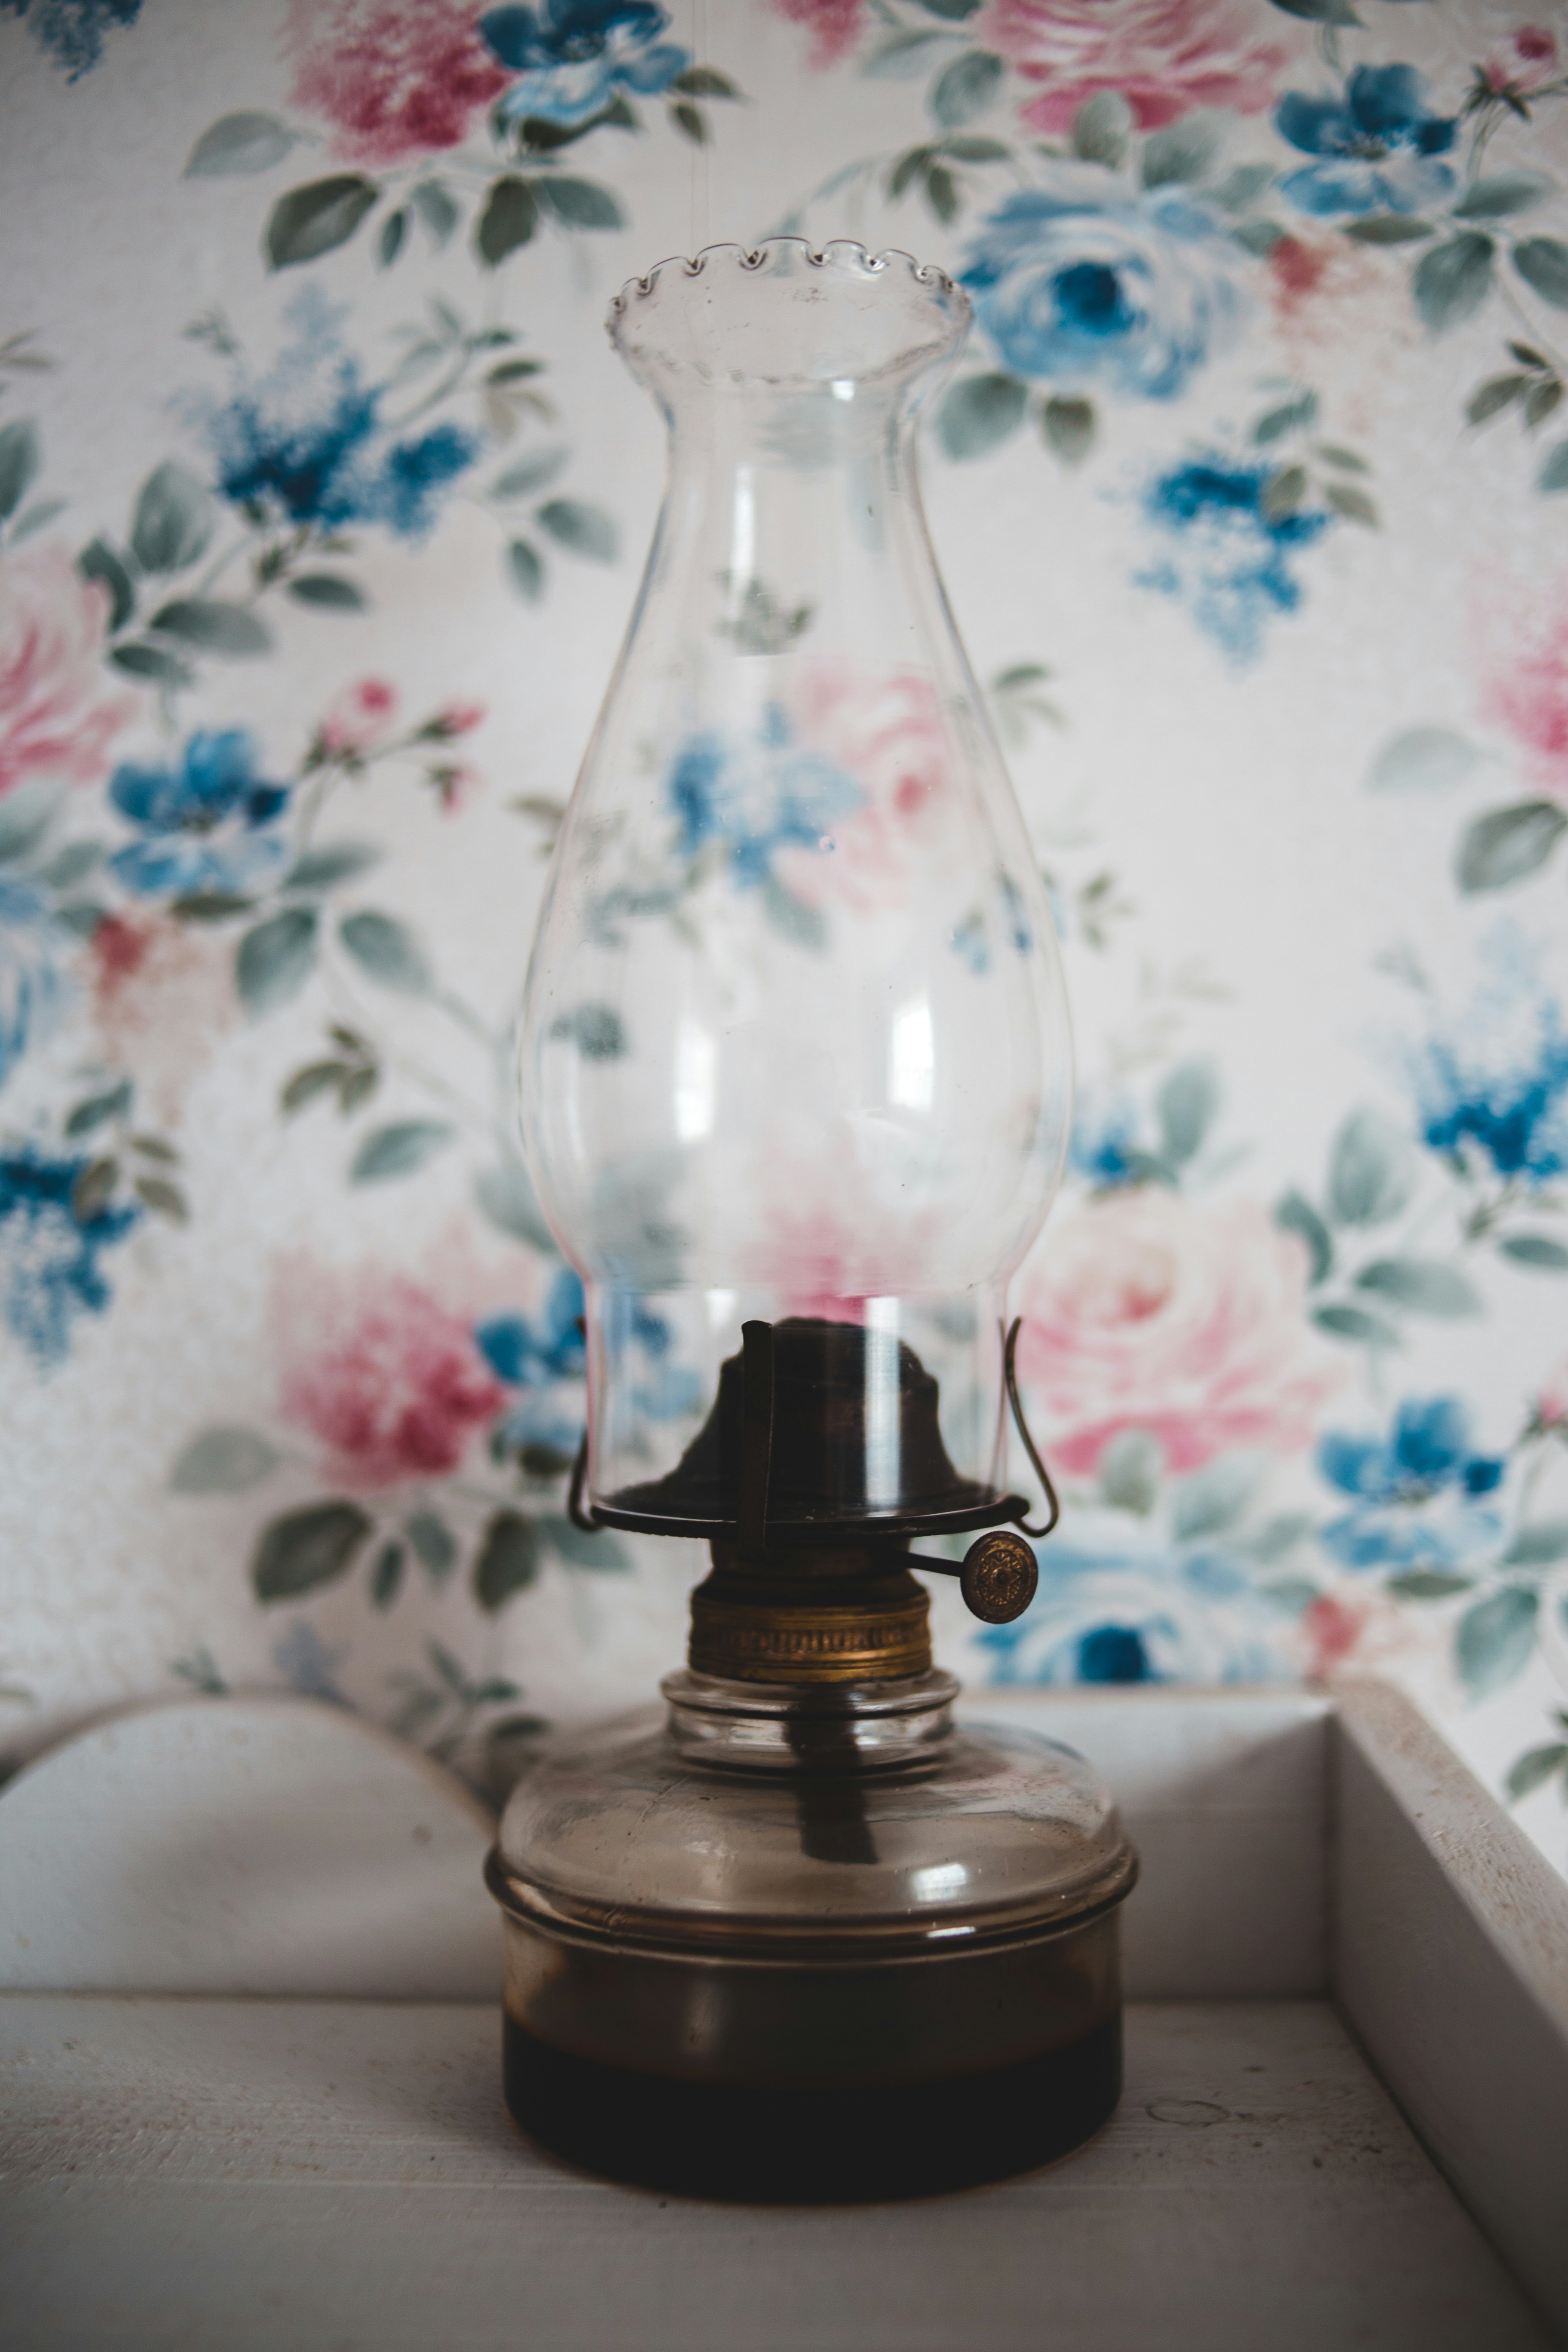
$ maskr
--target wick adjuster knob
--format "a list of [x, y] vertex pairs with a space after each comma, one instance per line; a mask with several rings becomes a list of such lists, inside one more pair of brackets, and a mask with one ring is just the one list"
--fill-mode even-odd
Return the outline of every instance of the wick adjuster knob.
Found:
[[909, 1566], [960, 1578], [963, 1597], [971, 1612], [984, 1622], [994, 1624], [1012, 1622], [1025, 1612], [1036, 1595], [1039, 1573], [1032, 1548], [1018, 1534], [1007, 1529], [992, 1529], [982, 1535], [968, 1549], [962, 1565], [916, 1555], [910, 1558]]

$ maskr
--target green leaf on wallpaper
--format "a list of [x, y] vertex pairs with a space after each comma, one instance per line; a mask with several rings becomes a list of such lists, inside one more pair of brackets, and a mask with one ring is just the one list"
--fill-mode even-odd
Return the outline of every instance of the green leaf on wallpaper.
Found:
[[1367, 788], [1377, 791], [1446, 789], [1463, 782], [1483, 761], [1484, 755], [1462, 735], [1448, 728], [1419, 725], [1393, 737], [1378, 752], [1365, 778]]
[[373, 1605], [379, 1610], [388, 1609], [395, 1601], [402, 1583], [406, 1558], [403, 1544], [389, 1539], [381, 1549], [373, 1570], [371, 1580], [371, 1598]]
[[1553, 493], [1568, 490], [1568, 439], [1554, 445], [1543, 461], [1537, 477], [1537, 487], [1542, 492]]
[[216, 1425], [199, 1432], [182, 1450], [171, 1469], [169, 1484], [174, 1492], [188, 1495], [246, 1492], [268, 1477], [281, 1461], [277, 1449], [262, 1435], [243, 1426]]
[[1526, 428], [1532, 431], [1556, 410], [1564, 397], [1564, 387], [1561, 380], [1553, 377], [1533, 381], [1524, 397], [1522, 411]]
[[142, 1171], [132, 1177], [132, 1189], [142, 1204], [155, 1213], [177, 1224], [188, 1223], [190, 1215], [189, 1205], [182, 1191], [164, 1178]]
[[1231, 1454], [1215, 1461], [1181, 1482], [1174, 1494], [1171, 1516], [1172, 1533], [1178, 1541], [1187, 1541], [1231, 1528], [1244, 1515], [1258, 1485], [1261, 1465], [1245, 1454]]
[[1373, 1226], [1387, 1222], [1405, 1207], [1414, 1190], [1417, 1170], [1415, 1154], [1405, 1132], [1384, 1115], [1370, 1108], [1353, 1110], [1338, 1129], [1331, 1149], [1328, 1204], [1332, 1222], [1351, 1226]]
[[348, 242], [381, 194], [376, 184], [358, 174], [335, 174], [289, 191], [277, 201], [268, 222], [264, 245], [269, 266], [275, 269], [311, 261]]
[[1017, 429], [1025, 415], [1028, 388], [1022, 381], [1010, 375], [995, 373], [963, 378], [949, 389], [938, 412], [936, 432], [948, 457], [961, 460], [977, 457], [990, 451]]
[[1472, 1697], [1485, 1697], [1518, 1677], [1534, 1651], [1539, 1600], [1535, 1591], [1510, 1584], [1473, 1605], [1459, 1619], [1455, 1636], [1455, 1660], [1460, 1676]]
[[128, 1117], [132, 1107], [132, 1090], [128, 1078], [110, 1090], [84, 1099], [74, 1108], [65, 1121], [63, 1132], [68, 1139], [73, 1139], [93, 1131], [110, 1120]]
[[1155, 1095], [1155, 1108], [1161, 1133], [1163, 1156], [1173, 1167], [1181, 1168], [1193, 1159], [1201, 1149], [1217, 1112], [1220, 1100], [1220, 1085], [1215, 1066], [1206, 1058], [1183, 1063], [1167, 1076]]
[[510, 465], [490, 484], [489, 495], [494, 499], [506, 499], [523, 496], [548, 487], [559, 475], [569, 461], [569, 451], [557, 447], [546, 447], [535, 451]]
[[1432, 224], [1404, 215], [1392, 214], [1369, 215], [1347, 224], [1344, 233], [1357, 241], [1376, 246], [1394, 246], [1424, 239], [1435, 234]]
[[1007, 160], [1012, 152], [1005, 142], [985, 134], [961, 134], [945, 138], [941, 142], [940, 152], [952, 160], [963, 163], [984, 163]]
[[237, 945], [235, 969], [236, 985], [242, 1003], [254, 1017], [269, 1013], [292, 999], [304, 986], [315, 966], [317, 948], [317, 916], [314, 908], [287, 908], [246, 932]]
[[60, 806], [62, 795], [59, 786], [35, 781], [14, 785], [0, 800], [0, 862], [10, 862], [28, 856], [44, 839]]
[[1350, 0], [1272, 0], [1272, 5], [1282, 12], [1310, 22], [1332, 26], [1360, 26], [1363, 20], [1357, 16]]
[[269, 652], [273, 639], [264, 624], [246, 606], [223, 599], [175, 599], [154, 612], [146, 625], [199, 650], [230, 657], [251, 656]]
[[411, 1512], [404, 1524], [404, 1535], [433, 1583], [439, 1588], [447, 1579], [458, 1559], [458, 1542], [444, 1520], [427, 1507]]
[[764, 919], [778, 935], [795, 946], [814, 953], [824, 950], [827, 936], [826, 922], [821, 909], [794, 894], [770, 872], [763, 886], [762, 903]]
[[743, 94], [738, 85], [723, 73], [709, 66], [692, 66], [678, 76], [670, 86], [687, 97], [742, 100]]
[[1313, 1531], [1313, 1521], [1310, 1513], [1290, 1512], [1274, 1515], [1246, 1540], [1245, 1550], [1262, 1566], [1282, 1559]]
[[1385, 1589], [1400, 1599], [1418, 1601], [1438, 1601], [1454, 1597], [1474, 1588], [1474, 1580], [1469, 1577], [1445, 1571], [1420, 1570], [1403, 1572], [1391, 1578]]
[[1210, 201], [1229, 211], [1240, 211], [1249, 205], [1272, 184], [1277, 176], [1277, 166], [1268, 163], [1255, 162], [1236, 165], [1217, 185], [1208, 192]]
[[327, 844], [307, 851], [285, 875], [279, 887], [289, 891], [322, 893], [349, 879], [355, 877], [378, 862], [383, 853], [375, 845], [348, 840]]
[[299, 1597], [342, 1578], [372, 1530], [374, 1522], [358, 1504], [340, 1499], [308, 1506], [274, 1519], [262, 1528], [252, 1558], [250, 1574], [257, 1599], [263, 1603]]
[[188, 663], [167, 647], [150, 643], [133, 641], [110, 647], [109, 660], [127, 675], [145, 682], [175, 689], [188, 687], [195, 676]]
[[1354, 1277], [1356, 1286], [1406, 1311], [1444, 1318], [1466, 1317], [1479, 1313], [1482, 1304], [1471, 1282], [1458, 1268], [1443, 1261], [1409, 1256], [1396, 1256], [1373, 1261], [1361, 1269]]
[[555, 1019], [548, 1034], [553, 1038], [572, 1041], [585, 1059], [604, 1062], [622, 1057], [627, 1050], [624, 1024], [617, 1010], [605, 1003], [583, 1003]]
[[1513, 247], [1511, 257], [1516, 271], [1538, 296], [1556, 308], [1568, 310], [1568, 245], [1554, 237], [1542, 236], [1521, 241]]
[[393, 1181], [416, 1171], [452, 1141], [457, 1130], [449, 1120], [415, 1119], [391, 1123], [374, 1129], [363, 1138], [349, 1167], [349, 1181], [358, 1184]]
[[342, 1090], [351, 1073], [352, 1066], [342, 1060], [330, 1059], [305, 1065], [292, 1074], [279, 1089], [279, 1107], [286, 1116], [291, 1117], [325, 1094], [336, 1091], [342, 1100]]
[[400, 207], [385, 216], [380, 232], [377, 249], [379, 266], [384, 268], [390, 268], [395, 261], [403, 247], [407, 231], [408, 215], [405, 208]]
[[1416, 310], [1430, 331], [1438, 333], [1471, 316], [1483, 303], [1492, 285], [1495, 246], [1491, 236], [1471, 229], [1444, 241], [1424, 255], [1414, 274], [1412, 287]]
[[1568, 814], [1552, 802], [1533, 801], [1492, 811], [1473, 821], [1460, 838], [1456, 863], [1456, 877], [1461, 892], [1475, 895], [1506, 887], [1532, 875], [1544, 865], [1568, 824]]
[[1502, 1556], [1503, 1565], [1514, 1567], [1539, 1567], [1553, 1565], [1568, 1557], [1568, 1519], [1542, 1520], [1519, 1528]]
[[17, 518], [9, 533], [9, 543], [15, 548], [56, 520], [67, 508], [69, 501], [63, 498], [49, 498], [31, 501]]
[[1398, 1328], [1385, 1318], [1358, 1307], [1344, 1303], [1329, 1303], [1312, 1308], [1310, 1319], [1317, 1327], [1332, 1336], [1353, 1343], [1383, 1348], [1396, 1349], [1403, 1345]]
[[37, 424], [32, 419], [19, 419], [0, 429], [0, 521], [7, 519], [16, 510], [39, 470], [42, 461], [42, 442]]
[[1379, 528], [1380, 517], [1375, 503], [1365, 492], [1353, 485], [1331, 482], [1325, 486], [1324, 497], [1331, 509], [1343, 519], [1371, 528]]
[[142, 486], [135, 504], [130, 540], [132, 555], [143, 572], [163, 573], [177, 572], [196, 562], [207, 548], [216, 528], [216, 507], [204, 484], [186, 468], [171, 460], [159, 465]]
[[919, 4], [931, 15], [952, 22], [964, 21], [976, 13], [982, 4], [982, 0], [919, 0]]
[[1258, 512], [1262, 520], [1268, 524], [1279, 522], [1298, 510], [1305, 499], [1309, 487], [1309, 478], [1305, 467], [1299, 464], [1291, 464], [1281, 467], [1268, 480], [1259, 501]]
[[1453, 217], [1467, 219], [1501, 218], [1530, 208], [1552, 194], [1553, 183], [1541, 174], [1527, 173], [1508, 173], [1480, 178], [1470, 184], [1452, 208]]
[[1153, 1433], [1131, 1428], [1117, 1434], [1103, 1450], [1098, 1465], [1097, 1481], [1100, 1496], [1108, 1506], [1147, 1517], [1158, 1501], [1160, 1480], [1164, 1465], [1163, 1449]]
[[1079, 106], [1070, 129], [1073, 152], [1082, 160], [1115, 168], [1124, 161], [1134, 123], [1132, 109], [1119, 91], [1100, 90]]
[[541, 1543], [537, 1524], [514, 1509], [499, 1509], [489, 1522], [474, 1564], [472, 1579], [475, 1600], [489, 1613], [496, 1613], [510, 1597], [534, 1583], [539, 1573]]
[[497, 1229], [547, 1253], [554, 1254], [555, 1244], [542, 1213], [531, 1181], [521, 1160], [509, 1159], [493, 1168], [481, 1171], [475, 1179], [475, 1193], [481, 1209]]
[[1506, 1235], [1498, 1244], [1499, 1252], [1514, 1262], [1539, 1269], [1558, 1272], [1568, 1271], [1568, 1246], [1548, 1235], [1531, 1233], [1521, 1233]]
[[552, 1549], [571, 1565], [594, 1571], [620, 1572], [629, 1570], [635, 1563], [624, 1544], [608, 1530], [584, 1531], [565, 1514], [548, 1513], [542, 1516], [540, 1527]]
[[1307, 389], [1268, 410], [1253, 427], [1252, 437], [1256, 445], [1266, 446], [1295, 430], [1307, 430], [1317, 422], [1320, 400], [1314, 391]]
[[544, 592], [544, 567], [539, 553], [528, 541], [520, 539], [509, 543], [506, 552], [508, 572], [513, 586], [531, 602], [538, 602]]
[[85, 579], [99, 582], [108, 592], [110, 598], [109, 628], [116, 632], [131, 615], [135, 604], [135, 585], [121, 556], [101, 535], [89, 542], [78, 558], [78, 568]]
[[987, 111], [995, 101], [1007, 69], [1003, 58], [974, 47], [963, 52], [943, 69], [928, 92], [927, 104], [933, 121], [943, 130], [957, 130]]
[[460, 217], [460, 209], [443, 183], [435, 179], [425, 179], [416, 184], [411, 194], [411, 203], [436, 247], [439, 250], [449, 240]]
[[1527, 1751], [1516, 1759], [1506, 1777], [1505, 1787], [1511, 1802], [1519, 1802], [1547, 1782], [1568, 1765], [1568, 1744], [1558, 1742], [1546, 1744]]
[[682, 134], [695, 145], [701, 146], [708, 142], [709, 133], [706, 121], [700, 108], [685, 100], [678, 100], [669, 105], [670, 119]]
[[287, 593], [297, 601], [315, 609], [359, 612], [365, 610], [369, 601], [363, 590], [354, 582], [341, 575], [321, 572], [294, 575], [286, 582]]
[[613, 519], [598, 507], [575, 499], [559, 498], [548, 501], [537, 510], [535, 520], [558, 544], [572, 552], [599, 562], [614, 562], [618, 551], [618, 530]]
[[53, 856], [43, 869], [40, 877], [49, 888], [63, 892], [76, 887], [103, 861], [105, 845], [97, 840], [82, 839], [67, 844]]
[[515, 175], [504, 175], [492, 184], [475, 230], [475, 248], [481, 262], [493, 268], [532, 238], [539, 222], [539, 205], [531, 183]]
[[1201, 108], [1151, 133], [1143, 144], [1139, 173], [1145, 189], [1200, 180], [1214, 163], [1219, 151], [1223, 121], [1217, 113]]
[[339, 938], [344, 949], [369, 978], [388, 990], [410, 995], [429, 995], [435, 982], [429, 964], [413, 932], [401, 920], [368, 908], [346, 917], [339, 925]]
[[553, 174], [541, 177], [534, 184], [537, 195], [565, 226], [590, 231], [616, 230], [626, 225], [626, 215], [617, 199], [607, 187], [580, 177]]
[[273, 167], [290, 152], [296, 142], [294, 134], [276, 116], [258, 110], [239, 110], [222, 117], [199, 137], [184, 167], [184, 176], [227, 176], [257, 173]]
[[1307, 1245], [1310, 1258], [1310, 1283], [1315, 1287], [1332, 1269], [1334, 1252], [1332, 1237], [1319, 1213], [1300, 1192], [1292, 1188], [1281, 1199], [1274, 1211], [1275, 1222], [1286, 1232], [1295, 1233]]
[[943, 225], [951, 224], [960, 210], [961, 201], [957, 184], [951, 171], [943, 163], [933, 162], [927, 168], [923, 183], [923, 192], [929, 206], [936, 219]]
[[1096, 413], [1091, 402], [1082, 397], [1054, 395], [1044, 401], [1040, 421], [1048, 447], [1065, 465], [1077, 465], [1088, 456], [1095, 441], [1097, 425]]

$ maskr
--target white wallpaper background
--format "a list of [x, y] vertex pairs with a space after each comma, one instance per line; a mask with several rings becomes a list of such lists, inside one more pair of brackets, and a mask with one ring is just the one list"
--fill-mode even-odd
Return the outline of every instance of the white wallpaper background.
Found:
[[923, 454], [932, 538], [1061, 912], [1081, 1065], [1074, 1176], [1019, 1288], [1029, 1398], [1068, 1505], [1032, 1616], [987, 1636], [937, 1594], [939, 1647], [966, 1679], [1260, 1679], [1363, 1659], [1402, 1672], [1562, 1864], [1568, 1707], [1568, 964], [1562, 914], [1568, 804], [1567, 122], [1563, 12], [1403, 0], [1273, 7], [1265, 0], [735, 0], [670, 10], [605, 0], [484, 12], [459, 0], [21, 0], [0, 15], [7, 264], [0, 347], [0, 1746], [15, 1760], [103, 1707], [193, 1687], [296, 1686], [338, 1696], [499, 1784], [533, 1729], [640, 1699], [680, 1654], [696, 1547], [572, 1538], [562, 1475], [583, 1411], [568, 1290], [519, 1186], [497, 1067], [522, 978], [549, 840], [616, 653], [660, 494], [662, 428], [602, 336], [610, 293], [663, 256], [784, 228], [903, 247], [967, 277], [980, 320]]

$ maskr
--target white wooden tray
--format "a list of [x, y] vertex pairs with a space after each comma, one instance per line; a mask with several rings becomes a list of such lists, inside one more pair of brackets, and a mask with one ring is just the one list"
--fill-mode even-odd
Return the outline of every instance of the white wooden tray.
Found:
[[866, 2210], [737, 2210], [607, 2187], [546, 2160], [510, 2128], [499, 2103], [497, 1923], [476, 1876], [487, 1825], [451, 1780], [342, 1712], [294, 1700], [194, 1702], [117, 1718], [40, 1760], [0, 1796], [1, 2342], [22, 2352], [177, 2346], [199, 2352], [529, 2347], [529, 2352], [1511, 2352], [1568, 2336], [1568, 1890], [1397, 1693], [1353, 1682], [1334, 1696], [1147, 1691], [984, 1695], [972, 1712], [1037, 1725], [1092, 1754], [1119, 1789], [1145, 1865], [1128, 1916], [1129, 2082], [1118, 2116], [1087, 2148], [1014, 2184]]

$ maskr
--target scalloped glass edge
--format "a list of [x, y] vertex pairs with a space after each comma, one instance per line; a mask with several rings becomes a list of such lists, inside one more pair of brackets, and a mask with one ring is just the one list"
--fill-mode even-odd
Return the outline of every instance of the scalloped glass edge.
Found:
[[678, 272], [688, 280], [703, 275], [711, 262], [729, 261], [746, 272], [760, 269], [778, 247], [797, 247], [803, 259], [812, 268], [854, 268], [866, 278], [883, 276], [892, 263], [903, 263], [914, 283], [942, 299], [953, 300], [965, 319], [970, 313], [969, 299], [962, 288], [939, 264], [921, 262], [902, 248], [886, 247], [874, 254], [855, 239], [832, 239], [816, 248], [805, 237], [777, 235], [751, 248], [736, 241], [722, 241], [702, 247], [694, 257], [678, 255], [665, 257], [643, 274], [627, 278], [611, 300], [606, 323], [613, 334], [615, 323], [633, 300], [644, 301], [657, 293], [664, 273]]

